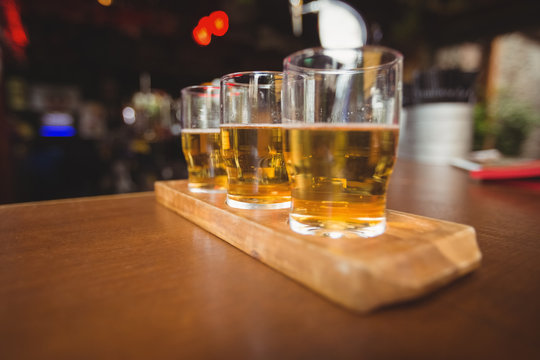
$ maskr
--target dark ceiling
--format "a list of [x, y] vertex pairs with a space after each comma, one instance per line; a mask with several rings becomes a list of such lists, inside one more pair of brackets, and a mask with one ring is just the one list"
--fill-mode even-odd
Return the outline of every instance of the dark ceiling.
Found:
[[[116, 78], [127, 95], [138, 87], [138, 74], [145, 71], [151, 73], [153, 86], [177, 95], [180, 87], [211, 80], [228, 72], [260, 69], [276, 70], [281, 68], [281, 60], [289, 53], [303, 48], [318, 45], [316, 15], [304, 16], [304, 34], [297, 39], [292, 33], [287, 0], [208, 0], [188, 1], [166, 0], [114, 0], [111, 7], [103, 7], [95, 0], [19, 0], [22, 21], [27, 31], [30, 43], [25, 50], [26, 60], [8, 58], [6, 72], [23, 75], [33, 81], [72, 83], [82, 84], [89, 98], [99, 92], [98, 79]], [[394, 47], [405, 53], [406, 58], [420, 47], [433, 49], [443, 45], [467, 41], [487, 41], [497, 34], [518, 30], [527, 31], [535, 35], [539, 25], [540, 1], [528, 0], [380, 0], [371, 2], [361, 1], [347, 1], [362, 13], [371, 29], [378, 28], [382, 31], [382, 44]], [[207, 48], [195, 45], [190, 33], [200, 17], [207, 15], [214, 10], [225, 10], [230, 16], [229, 32], [223, 37], [215, 38]]]

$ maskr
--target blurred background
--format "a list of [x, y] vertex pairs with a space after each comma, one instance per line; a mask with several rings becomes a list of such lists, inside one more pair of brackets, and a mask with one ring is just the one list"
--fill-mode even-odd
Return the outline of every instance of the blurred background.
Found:
[[[0, 0], [0, 204], [152, 190], [154, 181], [187, 178], [186, 164], [181, 153], [178, 99], [182, 87], [213, 81], [226, 73], [249, 70], [281, 70], [283, 58], [294, 51], [320, 45], [315, 14], [304, 15], [301, 35], [294, 36], [288, 0], [208, 0], [188, 1], [166, 0]], [[540, 138], [540, 2], [532, 0], [383, 0], [369, 2], [349, 0], [349, 4], [363, 16], [368, 28], [368, 43], [389, 46], [400, 50], [405, 56], [405, 113], [420, 113], [424, 104], [451, 103], [466, 104], [472, 127], [470, 136], [462, 136], [471, 150], [496, 149], [508, 156], [539, 158]], [[218, 10], [225, 12], [228, 27], [222, 36], [208, 36], [196, 28], [200, 20]]]

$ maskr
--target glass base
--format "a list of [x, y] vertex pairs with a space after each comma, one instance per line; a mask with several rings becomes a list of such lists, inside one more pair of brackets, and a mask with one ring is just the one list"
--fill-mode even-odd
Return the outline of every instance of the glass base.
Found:
[[323, 221], [319, 219], [311, 219], [305, 216], [302, 216], [302, 222], [296, 220], [294, 214], [290, 214], [289, 219], [289, 225], [291, 229], [297, 233], [305, 235], [315, 235], [333, 238], [335, 239], [343, 237], [352, 238], [356, 238], [361, 237], [365, 238], [374, 237], [383, 234], [386, 229], [386, 218], [380, 218], [356, 219], [355, 223], [333, 223], [329, 221]]
[[232, 199], [227, 195], [226, 201], [227, 205], [234, 208], [243, 209], [288, 209], [291, 205], [291, 201], [276, 203], [266, 203], [248, 202], [244, 202]]
[[188, 185], [188, 190], [189, 188], [190, 192], [197, 193], [225, 193], [228, 191], [224, 188], [206, 188], [202, 187], [192, 186], [189, 184]]

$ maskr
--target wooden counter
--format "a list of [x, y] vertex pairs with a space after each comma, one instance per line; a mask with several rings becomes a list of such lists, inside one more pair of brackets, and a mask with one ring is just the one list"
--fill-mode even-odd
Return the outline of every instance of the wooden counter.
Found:
[[358, 315], [337, 306], [194, 225], [156, 202], [153, 193], [145, 193], [0, 206], [0, 359], [342, 359], [525, 359], [540, 358], [538, 339], [540, 326], [540, 191], [470, 180], [464, 172], [450, 167], [422, 165], [401, 161], [391, 181], [389, 208], [474, 226], [483, 256], [482, 266], [475, 272], [420, 300], [381, 309], [368, 315]]

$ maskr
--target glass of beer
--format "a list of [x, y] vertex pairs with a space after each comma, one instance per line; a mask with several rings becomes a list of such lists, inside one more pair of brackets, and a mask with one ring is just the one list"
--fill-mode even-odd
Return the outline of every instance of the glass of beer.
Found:
[[188, 166], [188, 187], [190, 191], [199, 193], [220, 192], [226, 192], [227, 178], [224, 162], [221, 156], [221, 147], [219, 127], [220, 106], [219, 102], [220, 90], [219, 86], [190, 86], [181, 90], [182, 104], [182, 149]]
[[289, 181], [283, 156], [283, 134], [281, 114], [281, 97], [283, 72], [252, 71], [225, 75], [221, 79], [221, 130], [222, 152], [228, 176], [227, 203], [230, 207], [245, 209], [281, 209], [290, 207], [290, 194]]
[[296, 233], [321, 235], [333, 238], [346, 237], [370, 237], [382, 234], [386, 227], [386, 198], [388, 183], [396, 160], [402, 92], [402, 69], [403, 57], [399, 52], [383, 47], [366, 46], [358, 49], [330, 49], [316, 48], [299, 51], [284, 59], [285, 76], [306, 75], [306, 86], [285, 87], [283, 97], [284, 155], [291, 180], [292, 203], [289, 218], [289, 225]]

